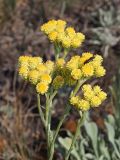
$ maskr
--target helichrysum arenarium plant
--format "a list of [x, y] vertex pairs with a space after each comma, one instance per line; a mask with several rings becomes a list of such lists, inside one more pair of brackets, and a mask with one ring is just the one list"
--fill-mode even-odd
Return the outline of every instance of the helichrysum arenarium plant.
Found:
[[[93, 55], [92, 53], [88, 52], [83, 53], [82, 56], [77, 55], [73, 56], [69, 59], [67, 56], [69, 52], [72, 48], [79, 48], [85, 39], [85, 35], [79, 32], [77, 32], [71, 27], [67, 27], [65, 21], [61, 20], [50, 20], [50, 21], [42, 25], [40, 28], [43, 33], [45, 33], [49, 40], [53, 43], [55, 50], [55, 61], [48, 60], [45, 63], [41, 57], [23, 56], [19, 56], [19, 75], [25, 80], [31, 83], [36, 90], [37, 97], [38, 101], [38, 108], [40, 116], [45, 128], [47, 140], [48, 154], [48, 159], [51, 160], [53, 159], [54, 149], [56, 139], [59, 131], [62, 124], [69, 112], [72, 107], [76, 109], [80, 115], [80, 119], [78, 121], [76, 132], [72, 140], [72, 142], [67, 154], [65, 156], [65, 160], [68, 160], [73, 147], [77, 137], [79, 129], [84, 119], [85, 113], [91, 108], [98, 107], [106, 98], [106, 93], [102, 91], [102, 89], [98, 86], [92, 86], [89, 84], [85, 84], [87, 80], [93, 77], [100, 77], [105, 75], [105, 70], [102, 65], [103, 59], [100, 55]], [[68, 98], [67, 103], [65, 106], [65, 110], [57, 128], [55, 132], [51, 130], [51, 110], [54, 109], [52, 105], [53, 100], [55, 96], [59, 91], [61, 87], [71, 87], [71, 91]], [[46, 99], [45, 107], [45, 111], [43, 113], [40, 103], [40, 95], [45, 95]], [[79, 93], [80, 89], [82, 92]]]

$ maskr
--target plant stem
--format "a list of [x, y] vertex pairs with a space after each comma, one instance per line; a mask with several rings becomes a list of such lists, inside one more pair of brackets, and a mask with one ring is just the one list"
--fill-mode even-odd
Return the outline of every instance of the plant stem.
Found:
[[68, 50], [66, 49], [64, 49], [64, 52], [63, 59], [65, 59], [68, 53]]
[[50, 155], [50, 144], [52, 140], [53, 136], [52, 133], [51, 128], [50, 124], [51, 126], [51, 115], [52, 105], [52, 101], [55, 96], [57, 93], [57, 91], [52, 92], [54, 93], [50, 93], [50, 96], [48, 93], [46, 96], [46, 114], [45, 112], [46, 116], [46, 131], [47, 139], [48, 153], [48, 159]]
[[[50, 99], [48, 94], [47, 93], [46, 100], [46, 111], [45, 115], [46, 125], [46, 130], [47, 140], [48, 152], [49, 150], [49, 139], [50, 127], [49, 118], [50, 114], [49, 116], [50, 103]], [[49, 154], [48, 155], [49, 157]]]
[[85, 78], [84, 80], [80, 80], [78, 81], [76, 86], [70, 96], [75, 96], [81, 86], [86, 80]]
[[50, 156], [49, 160], [52, 160], [53, 159], [54, 151], [54, 145], [59, 132], [61, 125], [62, 127], [63, 122], [65, 119], [70, 110], [70, 106], [68, 105], [67, 105], [64, 113], [63, 116], [62, 116], [60, 121], [58, 125], [54, 135], [53, 138], [52, 142], [50, 146]]
[[55, 59], [56, 61], [59, 57], [59, 56], [61, 49], [56, 42], [54, 45], [55, 55]]
[[40, 95], [38, 93], [37, 96], [38, 108], [39, 114], [43, 124], [44, 124], [45, 128], [46, 127], [44, 115], [41, 108], [40, 101]]
[[78, 120], [76, 132], [72, 139], [72, 142], [67, 154], [65, 158], [65, 160], [68, 160], [73, 148], [78, 135], [81, 125], [83, 124], [85, 113], [84, 113], [80, 116], [82, 117]]

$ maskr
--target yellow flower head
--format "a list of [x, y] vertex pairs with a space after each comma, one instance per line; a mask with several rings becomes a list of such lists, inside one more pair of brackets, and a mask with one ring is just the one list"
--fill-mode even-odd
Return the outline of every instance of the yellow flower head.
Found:
[[99, 94], [101, 92], [101, 88], [97, 85], [95, 86], [94, 86], [93, 90], [95, 94]]
[[103, 101], [107, 98], [107, 94], [105, 92], [101, 91], [98, 96], [99, 97], [101, 101]]
[[42, 25], [40, 29], [42, 30], [40, 31], [42, 31], [46, 34], [48, 34], [53, 31], [54, 31], [56, 27], [57, 21], [53, 20], [50, 20], [50, 21]]
[[81, 43], [82, 44], [81, 40], [77, 37], [76, 36], [72, 39], [71, 46], [72, 48], [76, 48], [80, 47]]
[[67, 63], [66, 65], [69, 70], [77, 69], [78, 68], [78, 64], [80, 56], [73, 56]]
[[42, 74], [40, 78], [40, 79], [42, 82], [46, 82], [46, 84], [47, 84], [51, 83], [52, 79], [50, 75], [48, 74]]
[[57, 27], [61, 27], [59, 26], [64, 27], [66, 26], [66, 21], [61, 20], [57, 20]]
[[82, 55], [82, 57], [80, 57], [79, 62], [79, 66], [83, 65], [86, 61], [93, 57], [93, 54], [89, 52], [84, 52]]
[[23, 66], [19, 68], [19, 75], [25, 79], [29, 78], [28, 77], [28, 72], [29, 70], [27, 66]]
[[90, 109], [90, 105], [89, 102], [83, 99], [80, 99], [78, 103], [78, 109], [83, 110], [81, 111], [86, 111]]
[[46, 66], [47, 65], [45, 65], [41, 63], [42, 64], [38, 64], [36, 67], [36, 68], [39, 72], [40, 75], [44, 73], [47, 73], [47, 69], [48, 70]]
[[95, 70], [95, 76], [97, 77], [101, 77], [105, 75], [106, 71], [103, 66], [98, 66]]
[[76, 63], [78, 63], [80, 58], [80, 56], [76, 55], [74, 56], [72, 56], [70, 61]]
[[103, 61], [103, 60], [102, 56], [98, 55], [95, 55], [94, 61], [98, 62], [100, 65]]
[[82, 77], [82, 73], [80, 69], [73, 69], [71, 73], [71, 75], [73, 78], [73, 79], [77, 80], [81, 78]]
[[56, 60], [56, 66], [59, 68], [63, 68], [65, 63], [65, 60], [62, 58], [60, 58]]
[[54, 67], [54, 62], [53, 62], [49, 60], [47, 61], [46, 61], [45, 65], [47, 68], [48, 73], [51, 73], [53, 71]]
[[91, 85], [87, 84], [89, 85], [85, 84], [87, 85], [83, 85], [82, 88], [83, 94], [85, 99], [87, 100], [91, 100], [91, 98], [95, 95], [92, 89]]
[[85, 100], [86, 100], [90, 101], [95, 95], [92, 89], [91, 91], [87, 91], [83, 93]]
[[92, 91], [92, 89], [91, 85], [87, 84], [86, 84], [82, 86], [82, 91], [85, 92]]
[[57, 38], [58, 34], [57, 31], [53, 31], [49, 33], [48, 38], [49, 38], [51, 42], [55, 42]]
[[41, 82], [36, 85], [36, 90], [38, 93], [43, 95], [44, 94], [48, 91], [48, 84], [45, 83], [45, 82]]
[[78, 104], [79, 100], [79, 96], [74, 96], [70, 98], [70, 104], [74, 106], [76, 106]]
[[65, 32], [60, 32], [59, 34], [58, 32], [57, 41], [58, 42], [62, 42], [65, 36]]
[[101, 65], [103, 61], [103, 60], [102, 56], [98, 55], [95, 55], [94, 59], [91, 61], [91, 63], [96, 70], [99, 66], [101, 66]]
[[38, 65], [42, 63], [42, 59], [39, 57], [30, 57], [28, 61], [29, 65], [30, 70], [31, 69], [35, 69], [37, 66]]
[[20, 56], [18, 60], [19, 65], [20, 67], [23, 66], [28, 66], [28, 61], [30, 57], [31, 56]]
[[77, 48], [81, 45], [85, 38], [84, 34], [83, 34], [79, 32], [77, 33], [76, 34], [73, 38], [71, 44], [71, 45], [73, 48]]
[[81, 42], [82, 43], [85, 39], [85, 35], [83, 34], [84, 33], [78, 32], [76, 34], [77, 39], [78, 37]]
[[33, 84], [35, 84], [39, 81], [40, 77], [39, 72], [36, 70], [33, 70], [29, 71], [28, 75], [29, 81]]
[[65, 36], [62, 40], [62, 44], [63, 48], [70, 48], [71, 44], [71, 38], [70, 40], [69, 36]]
[[68, 29], [67, 27], [65, 31], [67, 35], [71, 38], [75, 37], [76, 34], [74, 28], [72, 27], [68, 27]]
[[94, 70], [93, 66], [89, 63], [85, 64], [82, 68], [82, 72], [84, 77], [87, 77], [95, 75], [94, 74]]
[[52, 84], [55, 89], [57, 89], [61, 88], [64, 84], [64, 78], [61, 76], [56, 76], [54, 79]]
[[98, 107], [102, 102], [98, 96], [94, 96], [94, 98], [93, 96], [90, 102], [92, 107]]

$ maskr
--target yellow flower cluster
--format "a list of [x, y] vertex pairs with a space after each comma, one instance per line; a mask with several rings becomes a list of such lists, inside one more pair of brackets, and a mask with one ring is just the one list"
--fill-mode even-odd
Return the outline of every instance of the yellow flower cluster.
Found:
[[55, 63], [55, 67], [54, 70], [55, 76], [62, 76], [64, 80], [64, 85], [68, 85], [70, 86], [76, 84], [77, 81], [81, 79], [89, 78], [94, 76], [96, 77], [100, 77], [104, 75], [105, 75], [105, 70], [102, 65], [102, 57], [98, 55], [95, 55], [95, 57], [92, 53], [88, 52], [86, 52], [81, 55], [83, 56], [73, 56], [69, 61], [65, 62], [66, 61], [62, 58], [58, 58]]
[[82, 98], [78, 96], [74, 96], [70, 98], [70, 103], [78, 109], [84, 111], [86, 111], [90, 109], [90, 107], [97, 107], [106, 99], [107, 95], [106, 93], [102, 91], [100, 87], [98, 86], [97, 85], [92, 88], [91, 85], [83, 85], [82, 89], [83, 93], [83, 97]]
[[51, 74], [54, 68], [54, 63], [52, 61], [48, 61], [45, 63], [42, 62], [42, 58], [38, 57], [22, 56], [20, 56], [19, 59], [19, 74], [23, 79], [28, 80], [28, 81], [36, 86], [36, 90], [39, 94], [43, 94], [47, 92], [49, 87], [49, 85], [51, 82], [52, 81]]
[[66, 65], [69, 70], [71, 70], [71, 75], [73, 79], [77, 80], [81, 78], [87, 78], [92, 76], [99, 77], [104, 76], [105, 74], [105, 70], [103, 66], [102, 67], [102, 62], [103, 60], [101, 56], [99, 55], [97, 55], [93, 56], [93, 54], [89, 52], [86, 52], [81, 55], [83, 56], [74, 56], [68, 61]]
[[48, 37], [50, 41], [56, 43], [60, 44], [63, 48], [78, 48], [82, 43], [85, 39], [85, 35], [79, 32], [75, 32], [74, 28], [70, 27], [66, 27], [66, 22], [62, 20], [51, 20], [41, 26], [41, 31], [43, 31]]

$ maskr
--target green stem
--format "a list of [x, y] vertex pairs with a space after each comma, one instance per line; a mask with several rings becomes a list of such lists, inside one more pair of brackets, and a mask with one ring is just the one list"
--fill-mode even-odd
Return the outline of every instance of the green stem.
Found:
[[61, 118], [61, 119], [58, 125], [54, 135], [53, 138], [52, 142], [50, 146], [50, 156], [49, 160], [52, 160], [53, 159], [54, 151], [54, 145], [57, 137], [60, 129], [66, 117], [70, 110], [70, 106], [68, 104], [63, 115]]
[[65, 59], [68, 53], [68, 49], [64, 49], [64, 52], [63, 59]]
[[70, 96], [75, 96], [81, 86], [86, 80], [85, 78], [84, 80], [80, 80], [78, 81], [76, 86], [72, 92]]
[[50, 151], [49, 147], [50, 149], [50, 144], [52, 140], [51, 139], [53, 138], [51, 130], [51, 125], [50, 127], [51, 121], [51, 115], [52, 105], [52, 101], [55, 96], [57, 93], [57, 91], [52, 92], [54, 93], [50, 93], [50, 97], [48, 93], [46, 96], [46, 129], [47, 139], [48, 153], [48, 158], [50, 155], [49, 149]]
[[[48, 152], [49, 150], [49, 143], [50, 145], [49, 138], [50, 129], [49, 116], [50, 116], [49, 113], [50, 102], [49, 101], [49, 96], [47, 93], [46, 98], [46, 111], [45, 115], [46, 123], [46, 132], [47, 138], [47, 142]], [[48, 158], [49, 156], [49, 151], [48, 153]]]
[[82, 117], [78, 120], [76, 132], [72, 139], [72, 142], [67, 154], [65, 158], [65, 160], [68, 160], [71, 153], [73, 149], [74, 145], [79, 133], [80, 128], [83, 123], [85, 115], [85, 113], [84, 113], [80, 116]]
[[37, 99], [38, 105], [38, 109], [40, 117], [45, 127], [46, 127], [44, 115], [41, 108], [40, 101], [40, 96], [41, 95], [37, 94]]
[[57, 43], [54, 44], [55, 55], [55, 59], [56, 61], [59, 57], [61, 49], [58, 45]]

